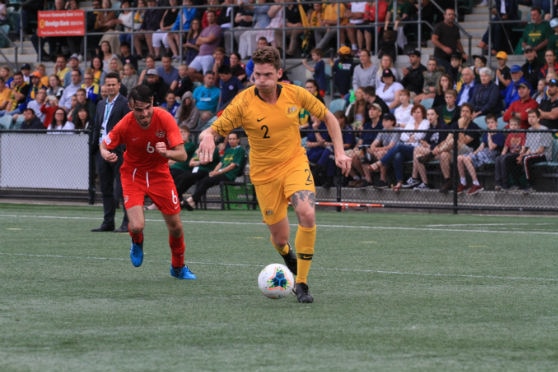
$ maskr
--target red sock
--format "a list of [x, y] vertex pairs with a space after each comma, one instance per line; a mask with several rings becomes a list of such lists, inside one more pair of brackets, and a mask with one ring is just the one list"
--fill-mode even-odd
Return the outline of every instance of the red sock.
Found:
[[132, 239], [132, 242], [138, 244], [142, 244], [144, 239], [143, 232], [144, 231], [137, 232], [139, 233], [133, 233], [131, 230], [129, 233]]
[[169, 235], [169, 244], [171, 251], [171, 263], [172, 267], [180, 268], [184, 266], [184, 258], [185, 248], [184, 236], [176, 237]]

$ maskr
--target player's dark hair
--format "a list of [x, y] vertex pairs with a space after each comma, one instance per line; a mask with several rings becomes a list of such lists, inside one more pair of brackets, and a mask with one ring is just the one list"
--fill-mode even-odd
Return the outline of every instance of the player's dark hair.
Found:
[[118, 83], [122, 83], [121, 82], [120, 74], [116, 72], [110, 72], [106, 74], [105, 79], [105, 80], [109, 78], [117, 79]]
[[141, 84], [131, 89], [131, 90], [128, 96], [128, 101], [132, 103], [136, 101], [148, 103], [152, 102], [153, 96], [153, 94], [150, 88], [146, 85]]

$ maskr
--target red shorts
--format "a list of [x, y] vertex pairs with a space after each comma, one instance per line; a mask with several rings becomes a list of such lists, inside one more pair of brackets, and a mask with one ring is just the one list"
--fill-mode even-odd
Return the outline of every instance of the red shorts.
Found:
[[176, 190], [173, 179], [169, 172], [153, 171], [147, 172], [133, 169], [129, 170], [121, 167], [121, 178], [125, 208], [128, 209], [135, 206], [141, 206], [143, 209], [145, 194], [151, 199], [163, 214], [168, 215], [172, 215], [180, 213], [181, 209], [180, 204], [180, 199]]

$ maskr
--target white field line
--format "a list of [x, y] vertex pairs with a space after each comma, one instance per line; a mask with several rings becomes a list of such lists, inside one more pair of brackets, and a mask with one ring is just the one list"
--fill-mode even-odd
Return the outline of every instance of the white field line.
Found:
[[[500, 230], [474, 229], [448, 229], [449, 226], [477, 226], [466, 224], [430, 225], [418, 228], [398, 226], [334, 225], [324, 225], [318, 224], [318, 228], [347, 229], [388, 230], [429, 231], [494, 233], [519, 234], [558, 235], [558, 232], [544, 231]], [[316, 270], [322, 270], [348, 272], [358, 272], [385, 275], [394, 275], [428, 277], [463, 278], [500, 280], [509, 281], [527, 281], [550, 282], [558, 282], [558, 278], [524, 277], [484, 275], [429, 273], [397, 271], [376, 270], [372, 269], [324, 268], [315, 267]], [[60, 259], [76, 259], [118, 261], [128, 261], [128, 257], [118, 258], [87, 256], [43, 255], [20, 253], [8, 253], [0, 252], [0, 256], [13, 256]], [[42, 215], [44, 216], [30, 215], [0, 214], [0, 218], [4, 217], [15, 218], [44, 219], [62, 220], [75, 219], [98, 221], [99, 218], [86, 217], [54, 216]], [[203, 221], [182, 220], [188, 224], [245, 225], [264, 225], [260, 222]], [[194, 262], [190, 261], [192, 264], [235, 267], [248, 267], [256, 265], [223, 263], [215, 262]], [[520, 223], [500, 224], [485, 224], [479, 225], [485, 227], [493, 226], [504, 227], [517, 228]], [[151, 218], [146, 218], [146, 221], [159, 222], [163, 222], [162, 218], [157, 219]], [[297, 224], [291, 224], [293, 227]]]
[[[527, 234], [532, 234], [558, 236], [558, 231], [516, 230], [522, 224], [513, 222], [515, 223], [503, 224], [447, 224], [427, 225], [420, 227], [392, 226], [350, 225], [345, 225], [317, 224], [318, 228], [347, 229], [386, 230], [409, 231], [432, 231], [481, 233], [510, 234], [516, 234], [520, 235]], [[11, 218], [46, 219], [61, 220], [82, 220], [99, 221], [100, 217], [61, 216], [4, 214], [0, 214], [0, 218], [4, 217]], [[231, 225], [263, 225], [263, 222], [220, 221], [213, 220], [209, 221], [203, 221], [187, 220], [183, 219], [182, 221], [187, 224], [200, 224]], [[508, 229], [497, 230], [483, 229], [476, 229], [456, 228], [459, 227], [468, 227], [475, 226], [489, 227], [491, 226], [508, 227]], [[146, 218], [145, 222], [163, 222], [163, 218]], [[533, 226], [533, 224], [522, 223], [525, 225]], [[550, 225], [538, 223], [534, 225]], [[296, 227], [297, 223], [290, 226]]]
[[[458, 278], [479, 279], [484, 280], [488, 279], [492, 280], [511, 281], [544, 282], [558, 282], [558, 278], [530, 277], [503, 276], [489, 275], [459, 274], [430, 273], [393, 271], [369, 269], [339, 268], [313, 267], [317, 271], [330, 271], [349, 272], [385, 275], [412, 276], [421, 277]], [[11, 253], [0, 252], [0, 256], [22, 257], [46, 259], [93, 260], [112, 261], [130, 261], [127, 257], [118, 258], [110, 257], [61, 255], [43, 254]], [[190, 264], [212, 266], [239, 267], [259, 267], [262, 265], [238, 264], [219, 262], [187, 261]]]

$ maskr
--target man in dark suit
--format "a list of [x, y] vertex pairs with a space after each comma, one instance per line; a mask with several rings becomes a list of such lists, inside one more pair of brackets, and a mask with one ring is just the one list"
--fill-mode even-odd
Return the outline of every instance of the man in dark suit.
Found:
[[102, 195], [104, 214], [103, 221], [100, 227], [92, 230], [94, 232], [114, 231], [119, 232], [128, 232], [128, 220], [126, 212], [123, 205], [124, 215], [120, 228], [115, 231], [115, 215], [116, 207], [122, 196], [122, 190], [119, 171], [123, 160], [122, 155], [125, 149], [119, 148], [114, 151], [119, 157], [118, 161], [114, 163], [105, 161], [100, 155], [98, 146], [100, 142], [112, 129], [130, 110], [128, 104], [127, 98], [119, 94], [121, 83], [120, 77], [118, 73], [108, 73], [105, 78], [105, 85], [108, 93], [108, 97], [99, 101], [97, 105], [93, 133], [92, 146], [96, 147], [94, 151], [96, 158], [97, 172], [99, 176]]

